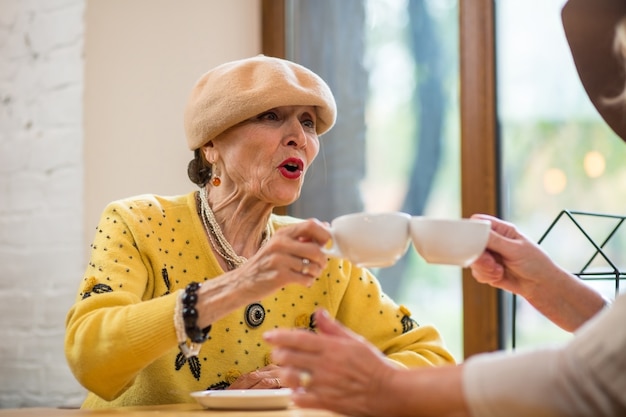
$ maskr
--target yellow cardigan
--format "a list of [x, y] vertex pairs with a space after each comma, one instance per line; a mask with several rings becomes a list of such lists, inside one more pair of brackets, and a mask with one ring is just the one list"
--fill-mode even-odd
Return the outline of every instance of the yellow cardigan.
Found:
[[[224, 273], [214, 256], [197, 212], [194, 192], [183, 196], [169, 197], [145, 195], [110, 203], [104, 211], [95, 234], [89, 263], [79, 289], [76, 302], [66, 317], [65, 353], [70, 367], [79, 382], [90, 391], [82, 407], [88, 408], [192, 402], [191, 391], [225, 388], [238, 377], [268, 364], [271, 350], [261, 337], [266, 330], [278, 327], [311, 327], [310, 316], [316, 308], [323, 307], [341, 322], [373, 343], [392, 360], [407, 367], [438, 365], [455, 362], [445, 347], [438, 332], [433, 327], [417, 325], [406, 308], [396, 304], [382, 292], [376, 279], [368, 270], [356, 267], [342, 259], [331, 259], [326, 268], [310, 288], [298, 285], [290, 285], [259, 301], [265, 312], [265, 319], [257, 328], [247, 323], [245, 305], [212, 325], [210, 337], [203, 345], [197, 359], [188, 361], [179, 352], [173, 321], [176, 292], [192, 281], [210, 280]], [[300, 220], [286, 216], [271, 215], [272, 230]]]

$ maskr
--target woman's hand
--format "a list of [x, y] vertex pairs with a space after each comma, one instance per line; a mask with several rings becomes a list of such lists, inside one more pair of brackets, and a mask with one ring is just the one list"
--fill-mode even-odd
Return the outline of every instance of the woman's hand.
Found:
[[273, 360], [280, 365], [280, 378], [283, 384], [296, 390], [293, 397], [296, 404], [303, 407], [324, 408], [352, 415], [365, 415], [376, 414], [375, 410], [379, 407], [379, 415], [384, 415], [384, 395], [381, 385], [390, 380], [389, 374], [397, 370], [385, 358], [381, 352], [358, 335], [336, 322], [323, 310], [317, 310], [315, 314], [317, 333], [301, 330], [272, 330], [264, 334], [266, 341], [276, 346], [272, 354]]
[[228, 389], [274, 389], [283, 388], [282, 383], [279, 377], [279, 367], [274, 364], [270, 364], [270, 365], [240, 376], [237, 380], [230, 385]]
[[316, 278], [326, 266], [327, 258], [321, 249], [331, 237], [327, 227], [319, 221], [314, 219], [310, 219], [305, 221], [278, 229], [266, 245], [262, 248], [242, 266], [238, 270], [246, 279], [246, 286], [255, 293], [256, 300], [288, 284], [295, 283], [310, 286]]
[[577, 277], [561, 268], [537, 245], [517, 230], [512, 224], [488, 215], [474, 215], [473, 218], [490, 220], [492, 228], [487, 245], [487, 249], [470, 267], [476, 280], [522, 296], [544, 315], [564, 330], [573, 331], [599, 311], [605, 304], [603, 297]]
[[236, 309], [261, 299], [289, 284], [296, 284], [310, 286], [326, 266], [328, 257], [321, 250], [331, 236], [328, 226], [315, 219], [311, 219], [280, 228], [259, 251], [240, 267], [228, 272], [217, 278], [204, 281], [198, 292], [198, 302], [196, 306], [199, 312], [198, 327], [203, 328], [225, 316]]
[[560, 270], [543, 250], [539, 246], [517, 230], [514, 225], [492, 216], [478, 214], [471, 217], [491, 221], [491, 229], [486, 251], [470, 266], [473, 275], [477, 281], [483, 283], [527, 297], [531, 297], [536, 288]]

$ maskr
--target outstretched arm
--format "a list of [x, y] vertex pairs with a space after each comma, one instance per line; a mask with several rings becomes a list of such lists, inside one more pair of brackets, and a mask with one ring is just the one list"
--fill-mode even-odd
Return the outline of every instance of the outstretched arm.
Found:
[[416, 417], [425, 416], [466, 416], [470, 415], [493, 416], [566, 415], [589, 415], [624, 416], [626, 412], [626, 359], [623, 354], [626, 344], [626, 333], [617, 331], [626, 313], [626, 294], [617, 299], [612, 308], [588, 321], [567, 345], [510, 354], [506, 352], [488, 353], [471, 357], [463, 365], [426, 368], [400, 369], [389, 363], [373, 346], [320, 311], [315, 312], [319, 333], [315, 334], [305, 330], [273, 330], [265, 334], [266, 341], [276, 346], [272, 358], [281, 365], [281, 379], [284, 384], [295, 389], [294, 402], [302, 407], [323, 408], [354, 416]]

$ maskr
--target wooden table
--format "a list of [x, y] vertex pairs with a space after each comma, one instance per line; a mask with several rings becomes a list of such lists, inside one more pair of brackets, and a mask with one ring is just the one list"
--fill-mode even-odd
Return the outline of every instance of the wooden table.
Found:
[[294, 407], [281, 410], [248, 411], [226, 410], [212, 410], [204, 409], [198, 404], [174, 404], [172, 405], [129, 407], [91, 410], [79, 409], [45, 408], [0, 409], [0, 417], [78, 417], [82, 416], [101, 417], [121, 417], [125, 416], [138, 417], [342, 417], [342, 415], [323, 410], [305, 409]]

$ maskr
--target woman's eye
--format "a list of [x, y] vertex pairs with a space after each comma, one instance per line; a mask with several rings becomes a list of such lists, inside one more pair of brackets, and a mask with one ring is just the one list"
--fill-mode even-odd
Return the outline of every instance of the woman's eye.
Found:
[[259, 117], [260, 119], [269, 120], [278, 120], [278, 116], [276, 113], [272, 112], [265, 112], [267, 113], [262, 113]]
[[305, 127], [313, 129], [315, 128], [315, 122], [312, 120], [304, 120], [302, 123]]

